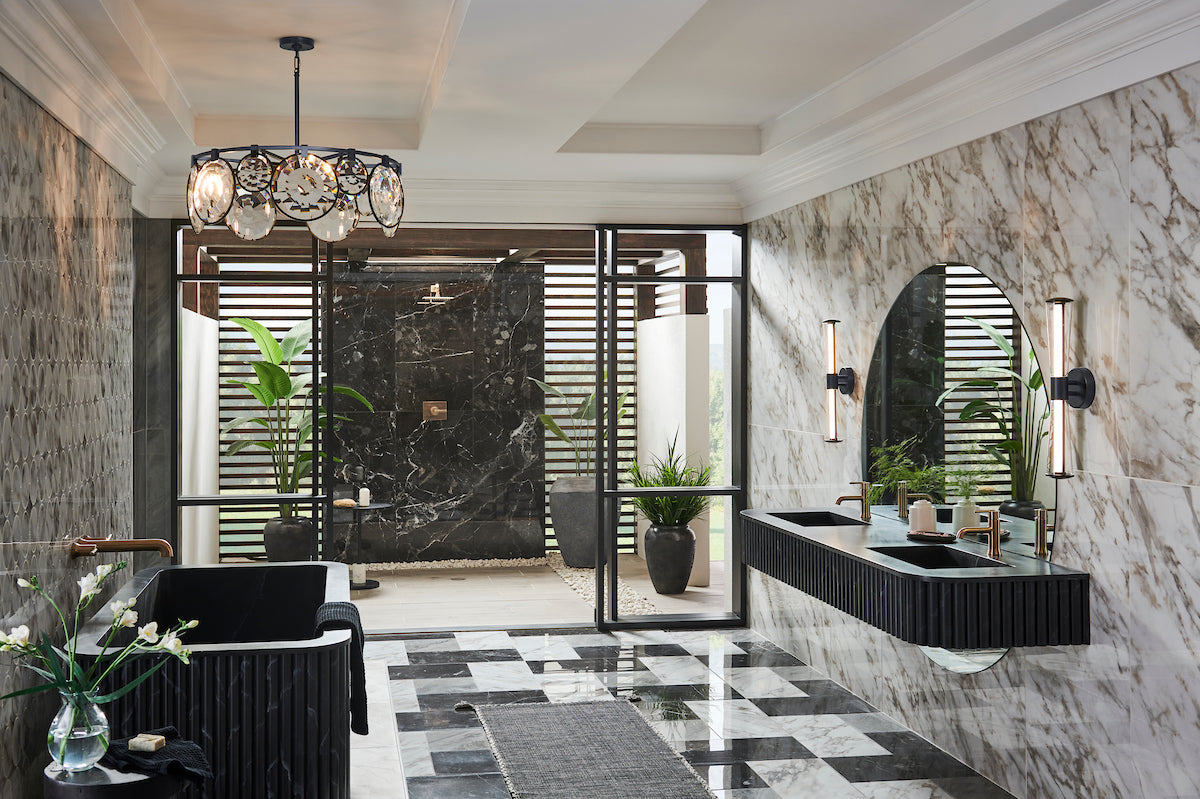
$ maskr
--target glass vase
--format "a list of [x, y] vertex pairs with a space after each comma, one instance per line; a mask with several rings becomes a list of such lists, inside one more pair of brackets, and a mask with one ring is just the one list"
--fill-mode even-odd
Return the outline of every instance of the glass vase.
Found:
[[60, 691], [62, 706], [52, 721], [47, 736], [47, 746], [52, 757], [66, 772], [77, 772], [89, 770], [104, 756], [109, 744], [109, 727], [107, 717], [88, 694]]

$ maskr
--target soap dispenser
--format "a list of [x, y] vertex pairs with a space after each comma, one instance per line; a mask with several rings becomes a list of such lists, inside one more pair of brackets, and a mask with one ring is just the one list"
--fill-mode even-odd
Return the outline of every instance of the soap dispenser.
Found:
[[909, 516], [911, 532], [937, 532], [936, 510], [929, 500], [919, 500], [911, 505]]

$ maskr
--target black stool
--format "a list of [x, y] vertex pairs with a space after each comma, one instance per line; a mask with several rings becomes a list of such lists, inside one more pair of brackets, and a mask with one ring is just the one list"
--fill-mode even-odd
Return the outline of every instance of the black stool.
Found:
[[171, 799], [186, 787], [186, 782], [171, 775], [148, 775], [137, 773], [124, 773], [98, 765], [87, 771], [71, 773], [63, 771], [57, 763], [51, 763], [44, 771], [44, 799]]

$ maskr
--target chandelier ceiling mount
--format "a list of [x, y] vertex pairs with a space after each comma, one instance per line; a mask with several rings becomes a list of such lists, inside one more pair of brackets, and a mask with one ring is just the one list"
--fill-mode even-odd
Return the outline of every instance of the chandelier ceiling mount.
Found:
[[314, 236], [329, 243], [345, 239], [363, 219], [375, 219], [387, 237], [394, 236], [404, 209], [404, 193], [401, 178], [401, 164], [387, 155], [353, 149], [310, 146], [300, 144], [300, 54], [316, 47], [311, 37], [289, 36], [280, 38], [279, 47], [294, 53], [294, 143], [290, 145], [247, 145], [206, 150], [192, 156], [186, 197], [189, 217], [194, 231], [200, 233], [206, 225], [225, 223], [237, 236], [247, 240], [261, 239], [269, 233], [280, 215], [305, 223]]

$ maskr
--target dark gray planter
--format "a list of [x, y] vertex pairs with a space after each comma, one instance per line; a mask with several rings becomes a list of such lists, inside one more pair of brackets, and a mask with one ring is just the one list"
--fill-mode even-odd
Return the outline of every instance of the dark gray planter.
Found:
[[267, 522], [264, 528], [264, 545], [268, 561], [275, 562], [301, 561], [310, 559], [312, 554], [315, 532], [313, 521], [306, 517], [276, 517]]
[[1043, 508], [1044, 504], [1039, 500], [1031, 500], [1019, 501], [1010, 499], [1000, 504], [998, 509], [1001, 514], [1030, 520], [1034, 519], [1037, 509]]
[[646, 531], [644, 540], [647, 569], [656, 592], [663, 594], [679, 594], [686, 590], [695, 557], [696, 539], [694, 532], [686, 525], [651, 525]]
[[550, 490], [550, 514], [556, 537], [565, 565], [576, 568], [594, 568], [596, 559], [596, 541], [599, 530], [596, 509], [595, 477], [559, 476]]

